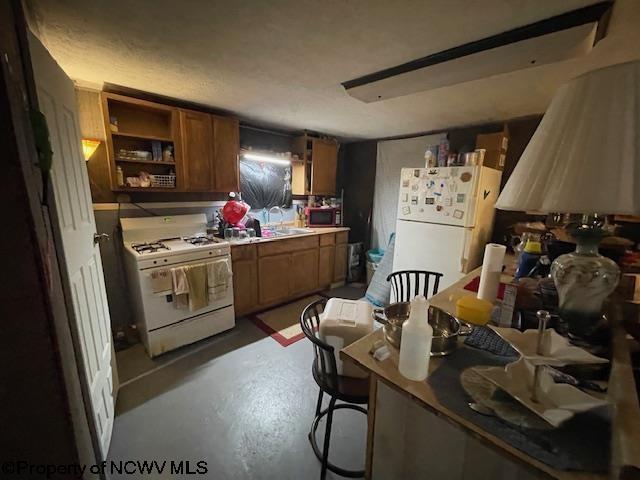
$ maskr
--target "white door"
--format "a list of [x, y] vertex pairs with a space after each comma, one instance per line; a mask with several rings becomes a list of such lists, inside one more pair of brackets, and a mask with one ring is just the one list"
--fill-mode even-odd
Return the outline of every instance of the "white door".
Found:
[[396, 227], [396, 235], [394, 253], [393, 271], [408, 270], [422, 270], [438, 272], [444, 274], [438, 286], [440, 291], [454, 283], [464, 276], [462, 272], [462, 263], [466, 257], [466, 247], [472, 230], [462, 227], [398, 220]]
[[53, 157], [52, 182], [54, 190], [56, 218], [62, 242], [62, 250], [74, 311], [81, 360], [90, 394], [90, 402], [95, 430], [99, 440], [102, 458], [106, 458], [110, 442], [114, 416], [114, 399], [112, 390], [111, 347], [110, 321], [99, 247], [94, 244], [95, 225], [86, 164], [82, 154], [74, 85], [39, 41], [30, 33], [30, 50], [40, 111], [45, 115], [49, 130]]

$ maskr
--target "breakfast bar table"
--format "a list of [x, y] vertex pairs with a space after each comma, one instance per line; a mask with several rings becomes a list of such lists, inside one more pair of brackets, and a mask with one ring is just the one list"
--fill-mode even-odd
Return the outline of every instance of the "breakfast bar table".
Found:
[[[341, 350], [340, 355], [344, 361], [352, 361], [371, 375], [365, 476], [370, 479], [420, 478], [439, 479], [516, 479], [553, 478], [571, 480], [592, 480], [610, 478], [639, 478], [634, 476], [625, 477], [630, 471], [636, 476], [640, 470], [640, 410], [629, 355], [629, 343], [621, 324], [619, 310], [609, 305], [608, 314], [613, 326], [612, 361], [607, 398], [612, 403], [611, 434], [611, 456], [609, 472], [598, 473], [554, 468], [531, 456], [442, 404], [428, 380], [419, 383], [407, 379], [398, 372], [398, 350], [390, 346], [391, 356], [383, 361], [376, 361], [370, 353], [373, 344], [385, 337], [381, 328]], [[476, 294], [463, 288], [481, 272], [477, 269], [430, 299], [431, 304], [451, 313], [455, 313], [455, 303], [459, 296]], [[450, 357], [431, 358], [430, 377]], [[503, 274], [502, 282], [508, 282], [512, 278]]]

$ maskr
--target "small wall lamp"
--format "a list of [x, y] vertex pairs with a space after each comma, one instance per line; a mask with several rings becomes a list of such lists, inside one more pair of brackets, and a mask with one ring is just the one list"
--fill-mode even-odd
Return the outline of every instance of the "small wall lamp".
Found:
[[82, 139], [82, 144], [83, 156], [87, 162], [95, 152], [101, 142], [100, 140], [90, 139]]

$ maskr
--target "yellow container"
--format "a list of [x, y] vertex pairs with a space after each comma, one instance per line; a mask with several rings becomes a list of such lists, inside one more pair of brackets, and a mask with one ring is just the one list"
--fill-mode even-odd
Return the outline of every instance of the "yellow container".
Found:
[[490, 319], [493, 306], [491, 302], [477, 298], [473, 296], [463, 296], [456, 301], [456, 317], [460, 320], [477, 325], [484, 325], [488, 323]]

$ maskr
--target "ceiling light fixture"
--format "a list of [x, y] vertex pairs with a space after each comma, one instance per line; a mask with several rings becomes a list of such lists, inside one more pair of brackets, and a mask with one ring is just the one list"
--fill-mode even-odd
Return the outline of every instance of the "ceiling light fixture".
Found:
[[382, 101], [393, 98], [480, 79], [586, 55], [606, 33], [607, 21], [613, 2], [607, 0], [527, 25], [451, 48], [417, 59], [341, 83], [349, 95], [366, 103]]
[[242, 157], [248, 160], [258, 161], [261, 162], [272, 163], [282, 165], [290, 165], [291, 161], [287, 159], [274, 155], [253, 153], [247, 153], [242, 153]]

